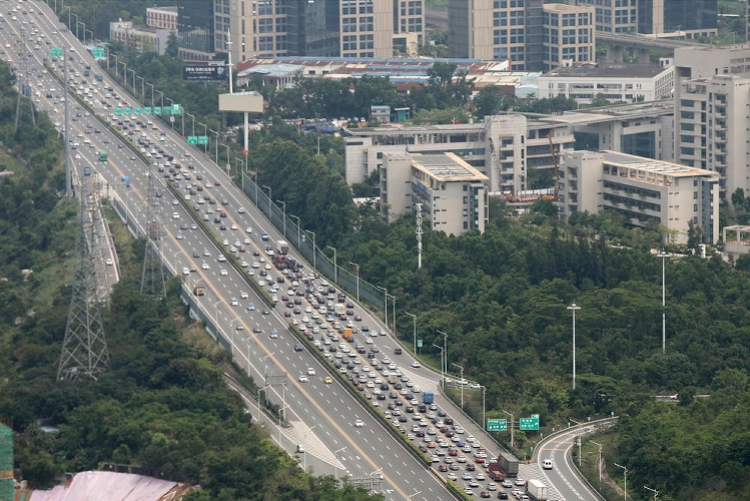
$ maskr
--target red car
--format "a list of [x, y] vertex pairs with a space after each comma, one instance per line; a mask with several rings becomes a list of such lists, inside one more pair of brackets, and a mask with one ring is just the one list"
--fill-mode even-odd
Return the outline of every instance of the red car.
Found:
[[486, 491], [483, 491], [480, 493], [480, 497], [483, 498], [489, 498], [491, 497], [490, 493]]
[[220, 186], [221, 184], [218, 180], [214, 182], [214, 186]]
[[486, 462], [485, 458], [475, 458], [475, 462], [479, 463], [481, 464]]
[[454, 456], [454, 457], [458, 455], [458, 452], [455, 450], [449, 450], [448, 453], [450, 456]]

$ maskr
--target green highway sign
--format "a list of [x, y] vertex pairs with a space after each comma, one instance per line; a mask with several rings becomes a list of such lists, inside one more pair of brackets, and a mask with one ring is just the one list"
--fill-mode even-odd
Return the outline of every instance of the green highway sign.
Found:
[[418, 339], [417, 342], [417, 346], [418, 348], [422, 348], [423, 346], [423, 341], [422, 339]]
[[142, 113], [142, 108], [140, 107], [135, 107], [134, 110], [134, 114], [137, 115], [141, 115]]
[[491, 432], [507, 431], [508, 427], [508, 423], [507, 419], [488, 419], [487, 422], [486, 431]]
[[130, 116], [132, 112], [132, 111], [131, 107], [124, 107], [123, 112], [126, 116]]
[[519, 418], [519, 430], [533, 431], [539, 430], [539, 414], [535, 414], [528, 418]]
[[182, 114], [182, 105], [180, 104], [173, 104], [171, 107], [171, 114], [175, 115], [179, 115]]
[[162, 113], [162, 107], [158, 106], [154, 106], [156, 107], [153, 107], [153, 114], [156, 115], [161, 115]]
[[208, 136], [204, 136], [197, 136], [197, 140], [199, 145], [207, 145], [208, 143]]
[[102, 48], [95, 48], [93, 49], [92, 50], [92, 54], [94, 58], [105, 58], [105, 50]]
[[50, 51], [50, 56], [53, 57], [62, 57], [63, 55], [63, 48], [51, 48]]
[[197, 145], [197, 136], [188, 136], [187, 139], [188, 144], [191, 145]]
[[115, 116], [121, 116], [122, 114], [122, 108], [120, 107], [116, 107], [115, 106], [114, 111]]
[[147, 115], [151, 115], [152, 113], [152, 107], [146, 106], [144, 109], [143, 113]]

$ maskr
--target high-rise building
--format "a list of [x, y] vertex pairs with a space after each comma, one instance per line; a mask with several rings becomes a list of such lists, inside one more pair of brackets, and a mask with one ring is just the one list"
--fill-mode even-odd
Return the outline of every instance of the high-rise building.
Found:
[[750, 191], [750, 145], [747, 141], [747, 127], [750, 122], [750, 44], [725, 47], [711, 46], [683, 48], [675, 50], [675, 161], [681, 164], [717, 172], [720, 176], [720, 197], [726, 199], [740, 187], [747, 195]]
[[542, 71], [560, 66], [563, 58], [573, 62], [585, 62], [594, 59], [595, 39], [593, 27], [593, 7], [557, 4], [543, 4], [541, 0], [475, 0], [471, 3], [464, 0], [449, 0], [448, 7], [449, 31], [449, 50], [452, 57], [492, 60], [511, 60], [513, 69], [521, 71]]
[[252, 58], [293, 56], [312, 57], [357, 57], [390, 58], [395, 52], [414, 55], [424, 41], [424, 0], [259, 0], [251, 2], [243, 0], [213, 0], [214, 30], [214, 42], [217, 54], [227, 54], [231, 51], [232, 62], [236, 62]]
[[210, 1], [204, 0], [181, 0], [178, 4], [178, 15], [179, 57], [186, 60], [209, 60], [214, 58], [214, 10]]

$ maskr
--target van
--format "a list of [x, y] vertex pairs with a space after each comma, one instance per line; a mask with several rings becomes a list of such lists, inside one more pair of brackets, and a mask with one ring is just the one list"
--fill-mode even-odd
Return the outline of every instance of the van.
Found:
[[552, 461], [551, 459], [544, 459], [542, 465], [544, 470], [549, 470], [553, 468]]

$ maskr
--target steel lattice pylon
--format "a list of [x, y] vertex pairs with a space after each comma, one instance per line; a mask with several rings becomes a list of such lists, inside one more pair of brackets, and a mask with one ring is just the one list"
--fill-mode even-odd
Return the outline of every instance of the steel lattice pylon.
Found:
[[87, 376], [96, 380], [100, 374], [109, 368], [109, 355], [102, 322], [96, 290], [96, 279], [92, 253], [86, 236], [85, 219], [86, 209], [85, 204], [86, 194], [79, 188], [80, 205], [79, 209], [80, 227], [77, 244], [78, 261], [73, 282], [71, 302], [58, 372], [58, 380], [67, 379], [76, 380], [82, 376]]
[[166, 291], [164, 270], [160, 260], [161, 254], [161, 244], [163, 236], [161, 224], [155, 218], [154, 207], [158, 202], [156, 195], [156, 189], [153, 181], [154, 177], [149, 166], [148, 180], [148, 192], [147, 201], [148, 205], [147, 212], [147, 223], [148, 231], [144, 256], [141, 286], [141, 294], [156, 297], [166, 297]]

